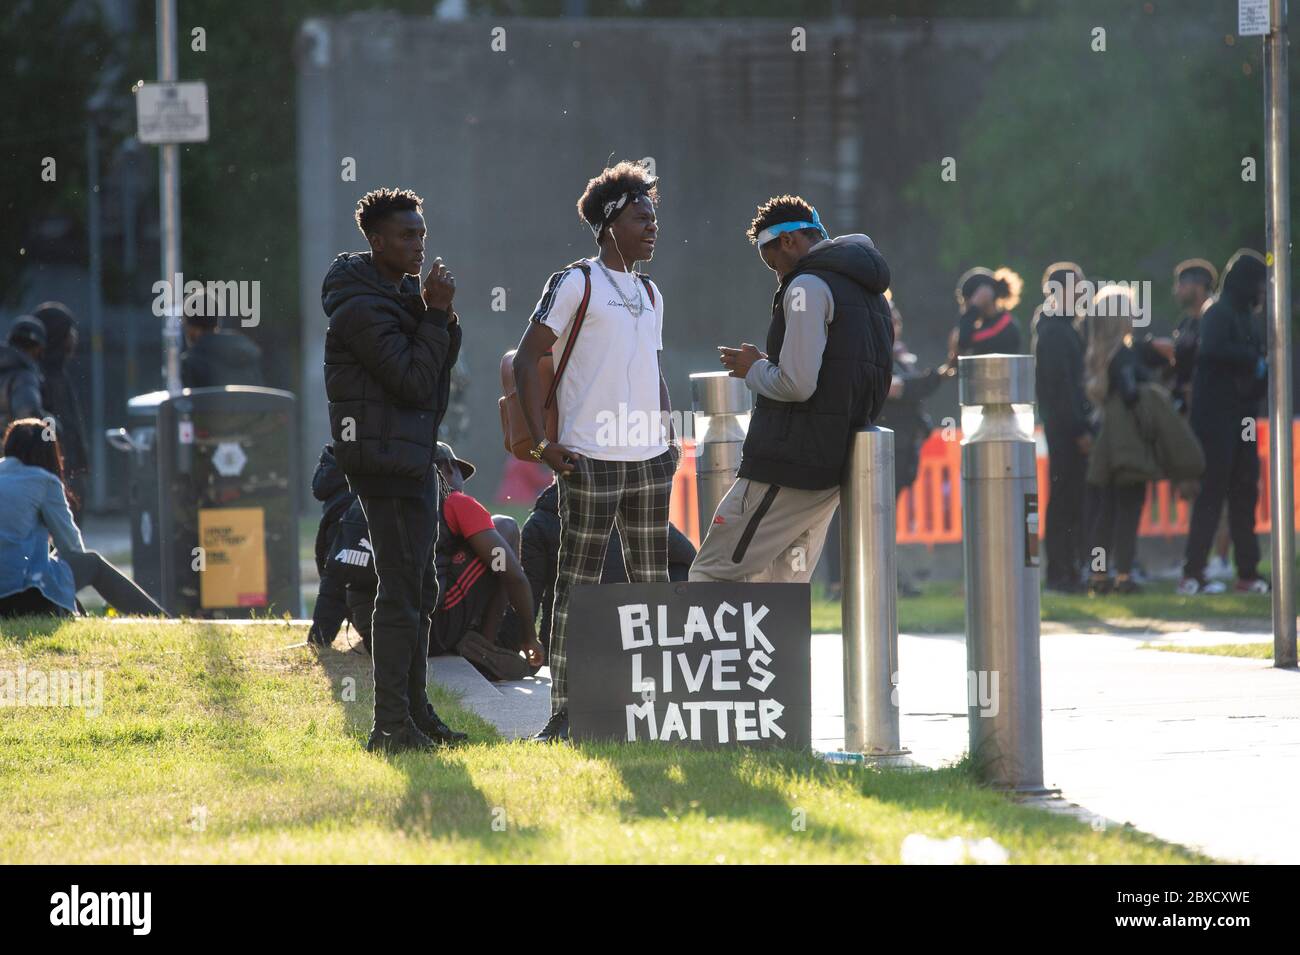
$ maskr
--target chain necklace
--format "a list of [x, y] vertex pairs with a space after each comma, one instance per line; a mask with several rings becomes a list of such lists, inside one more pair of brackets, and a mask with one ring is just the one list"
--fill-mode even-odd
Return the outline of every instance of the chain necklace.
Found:
[[642, 283], [635, 278], [635, 273], [625, 273], [633, 276], [633, 281], [636, 288], [636, 300], [635, 305], [623, 291], [601, 259], [597, 255], [596, 260], [603, 273], [616, 290], [620, 298], [631, 316], [635, 318], [640, 317], [645, 309], [645, 302], [642, 293]]

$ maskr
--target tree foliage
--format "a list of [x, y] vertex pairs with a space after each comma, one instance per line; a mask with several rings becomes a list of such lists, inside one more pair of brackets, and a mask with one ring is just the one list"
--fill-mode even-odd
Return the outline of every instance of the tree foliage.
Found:
[[[1264, 233], [1264, 130], [1260, 40], [1235, 37], [1235, 7], [1192, 18], [1152, 15], [1135, 5], [1118, 16], [1098, 17], [1086, 9], [1043, 22], [994, 64], [981, 102], [949, 136], [936, 136], [935, 159], [915, 172], [908, 195], [933, 218], [940, 260], [953, 275], [974, 264], [1014, 266], [1033, 288], [1044, 266], [1055, 259], [1076, 259], [1090, 275], [1112, 279], [1152, 279], [1161, 296], [1177, 261], [1197, 255], [1222, 264], [1240, 245], [1262, 248]], [[957, 159], [957, 181], [942, 181], [939, 172], [943, 155]], [[1242, 181], [1244, 159], [1255, 160], [1255, 181]], [[1097, 27], [1104, 28], [1105, 52], [1095, 50]]]

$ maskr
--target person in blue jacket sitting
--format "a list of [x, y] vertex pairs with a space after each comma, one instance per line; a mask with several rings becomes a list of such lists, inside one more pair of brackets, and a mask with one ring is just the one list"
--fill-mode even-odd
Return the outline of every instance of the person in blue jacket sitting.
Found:
[[[168, 616], [165, 610], [96, 551], [87, 551], [75, 522], [63, 478], [63, 458], [57, 437], [43, 420], [28, 417], [9, 423], [0, 446], [0, 553], [0, 617], [33, 614], [76, 615], [76, 591], [90, 586], [119, 614]], [[51, 554], [51, 540], [57, 552]]]

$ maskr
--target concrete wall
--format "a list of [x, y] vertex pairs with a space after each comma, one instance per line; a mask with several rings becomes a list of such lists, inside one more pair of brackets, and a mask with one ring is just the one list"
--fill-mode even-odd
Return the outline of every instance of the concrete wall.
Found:
[[[654, 158], [662, 183], [658, 252], [646, 269], [661, 287], [665, 302], [665, 370], [676, 407], [689, 406], [689, 373], [717, 368], [715, 344], [763, 341], [775, 282], [743, 235], [757, 203], [776, 193], [799, 192], [815, 204], [832, 233], [867, 232], [888, 257], [909, 323], [908, 343], [928, 362], [943, 359], [943, 336], [955, 319], [951, 290], [955, 278], [938, 270], [930, 239], [935, 229], [910, 209], [901, 191], [919, 163], [939, 163], [962, 115], [976, 100], [992, 60], [1024, 27], [1004, 22], [808, 23], [807, 53], [791, 52], [789, 26], [781, 21], [477, 20], [452, 23], [380, 14], [305, 22], [298, 43], [304, 462], [309, 472], [329, 432], [320, 373], [325, 321], [319, 307], [320, 280], [336, 252], [365, 248], [351, 217], [358, 196], [377, 186], [409, 186], [425, 197], [429, 256], [441, 255], [458, 277], [457, 307], [467, 332], [462, 358], [470, 378], [468, 401], [476, 428], [457, 438], [457, 451], [480, 466], [473, 491], [491, 500], [504, 459], [496, 413], [499, 357], [516, 344], [548, 274], [595, 248], [575, 209], [576, 198], [609, 158]], [[356, 159], [357, 182], [341, 181], [343, 157]], [[507, 51], [493, 53], [491, 30], [504, 25]], [[491, 311], [493, 288], [506, 289], [507, 311]]]

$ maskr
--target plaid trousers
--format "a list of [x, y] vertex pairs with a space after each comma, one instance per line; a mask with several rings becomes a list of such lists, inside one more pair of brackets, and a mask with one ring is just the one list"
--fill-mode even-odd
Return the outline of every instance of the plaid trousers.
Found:
[[658, 456], [641, 462], [607, 461], [584, 457], [567, 477], [559, 478], [560, 545], [548, 660], [552, 679], [552, 714], [568, 706], [566, 638], [570, 595], [573, 585], [599, 583], [612, 529], [617, 522], [628, 580], [634, 583], [668, 582], [667, 557], [670, 495], [679, 449], [671, 448]]

